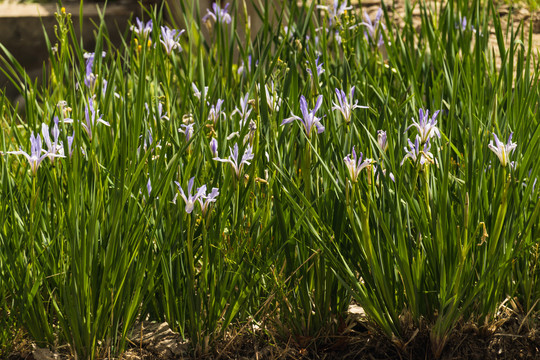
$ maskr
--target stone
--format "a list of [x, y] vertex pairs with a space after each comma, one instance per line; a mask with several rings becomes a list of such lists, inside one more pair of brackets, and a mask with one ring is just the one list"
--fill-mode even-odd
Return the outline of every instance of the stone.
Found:
[[140, 347], [154, 354], [160, 358], [176, 358], [183, 355], [186, 355], [188, 348], [188, 343], [182, 340], [179, 334], [173, 331], [172, 330], [167, 323], [162, 323], [145, 321], [134, 326], [129, 336], [130, 342], [136, 346]]
[[31, 354], [34, 360], [55, 360], [59, 359], [59, 356], [48, 349], [44, 348], [37, 347], [36, 345], [33, 345], [33, 350]]

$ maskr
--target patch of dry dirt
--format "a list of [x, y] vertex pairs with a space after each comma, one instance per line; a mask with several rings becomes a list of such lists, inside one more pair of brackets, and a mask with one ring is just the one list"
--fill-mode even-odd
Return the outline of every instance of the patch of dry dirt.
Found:
[[[277, 338], [270, 329], [249, 330], [238, 334], [232, 334], [218, 342], [214, 351], [204, 355], [193, 356], [190, 352], [189, 343], [181, 339], [180, 335], [172, 331], [166, 323], [146, 322], [136, 325], [129, 337], [130, 348], [118, 358], [124, 360], [219, 359], [228, 360], [297, 359], [350, 359], [369, 360], [380, 359], [399, 360], [434, 359], [428, 330], [426, 326], [419, 330], [410, 327], [410, 333], [406, 334], [407, 342], [393, 341], [369, 324], [362, 309], [352, 304], [347, 318], [342, 321], [333, 335], [326, 335], [319, 338]], [[523, 317], [507, 309], [492, 323], [480, 328], [470, 322], [463, 322], [451, 333], [440, 358], [444, 360], [457, 359], [492, 359], [496, 360], [533, 359], [540, 359], [540, 333], [537, 326], [540, 322], [540, 318]], [[40, 348], [28, 343], [25, 348], [10, 356], [9, 360], [64, 360], [71, 359], [68, 355]], [[105, 354], [101, 359], [110, 359]], [[402, 321], [408, 321], [405, 315]]]
[[[540, 47], [540, 11], [531, 11], [523, 6], [508, 4], [501, 1], [497, 1], [496, 10], [500, 16], [502, 28], [507, 29], [510, 25], [516, 30], [522, 21], [527, 36], [529, 29], [532, 29], [532, 53], [534, 58], [538, 61], [537, 52]], [[395, 23], [400, 27], [404, 26], [405, 0], [395, 0], [393, 1], [386, 1], [386, 9], [391, 15]], [[489, 42], [495, 53], [495, 64], [497, 68], [501, 68], [501, 59], [493, 24], [490, 23]], [[361, 3], [364, 10], [373, 18], [380, 7], [380, 1], [370, 0], [360, 0], [356, 3]], [[421, 11], [417, 1], [411, 1], [417, 5], [413, 7], [413, 27], [418, 30], [421, 24]], [[426, 1], [426, 5], [435, 13], [442, 7], [442, 1]], [[510, 38], [505, 38], [505, 43], [507, 47], [510, 42]], [[531, 61], [531, 67], [535, 66]], [[525, 46], [529, 45], [526, 42]]]

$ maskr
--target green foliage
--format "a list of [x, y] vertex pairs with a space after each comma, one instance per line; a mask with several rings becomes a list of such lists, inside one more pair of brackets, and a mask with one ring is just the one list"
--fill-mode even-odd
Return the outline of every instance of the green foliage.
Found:
[[[185, 33], [177, 39], [179, 47], [168, 52], [161, 41], [162, 9], [150, 9], [145, 15], [154, 25], [147, 35], [126, 30], [123, 46], [115, 49], [109, 41], [103, 19], [96, 29], [96, 49], [83, 49], [68, 14], [59, 12], [56, 39], [47, 41], [51, 52], [43, 86], [33, 83], [4, 47], [1, 68], [25, 97], [24, 118], [0, 96], [1, 141], [0, 236], [0, 322], [19, 324], [41, 346], [68, 344], [78, 358], [99, 358], [105, 348], [117, 354], [125, 350], [130, 330], [142, 319], [164, 321], [190, 341], [194, 355], [207, 354], [230, 327], [254, 321], [306, 346], [323, 334], [335, 332], [353, 298], [386, 335], [405, 346], [408, 326], [430, 328], [432, 354], [440, 357], [450, 333], [463, 318], [485, 324], [509, 296], [527, 312], [537, 309], [540, 292], [538, 261], [540, 197], [540, 164], [535, 157], [540, 151], [538, 66], [532, 61], [532, 39], [522, 27], [503, 29], [494, 5], [482, 6], [480, 2], [450, 1], [434, 10], [416, 2], [422, 25], [413, 27], [413, 8], [408, 2], [402, 27], [394, 24], [385, 9], [373, 36], [366, 36], [360, 9], [351, 9], [333, 19], [313, 2], [276, 7], [266, 0], [253, 3], [262, 27], [250, 28], [243, 2], [232, 2], [231, 23], [201, 19], [197, 1], [179, 1]], [[30, 134], [53, 137], [56, 116], [60, 143], [53, 151], [62, 157], [44, 158], [37, 170], [25, 157], [10, 152], [31, 149]], [[404, 158], [419, 130], [409, 126], [418, 121], [419, 109], [439, 111], [436, 125], [441, 135], [422, 140], [416, 157]], [[488, 146], [495, 134], [505, 141], [512, 132], [517, 147], [504, 165]], [[352, 109], [349, 118], [340, 112], [337, 89], [344, 91], [349, 100], [370, 107]], [[352, 159], [363, 152], [365, 170], [353, 175], [344, 158]], [[299, 119], [282, 122], [293, 114], [322, 124], [325, 131], [308, 130]], [[488, 40], [491, 25], [496, 36], [500, 65]], [[319, 109], [306, 117], [300, 97], [304, 96], [308, 110]], [[377, 130], [386, 131], [387, 146], [380, 141]], [[216, 198], [209, 198], [212, 188], [220, 189]], [[210, 147], [217, 140], [217, 155]], [[92, 64], [86, 52], [95, 53]], [[354, 101], [348, 94], [354, 85]]]

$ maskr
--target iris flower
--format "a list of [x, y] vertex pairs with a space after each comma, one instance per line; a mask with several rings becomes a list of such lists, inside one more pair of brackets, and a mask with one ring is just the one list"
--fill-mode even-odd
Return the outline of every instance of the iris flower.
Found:
[[138, 35], [146, 38], [152, 31], [152, 20], [149, 20], [149, 21], [145, 23], [137, 17], [136, 20], [137, 25], [131, 25], [130, 30], [134, 32], [134, 33]]
[[290, 27], [286, 25], [284, 26], [283, 26], [280, 38], [281, 41], [285, 37], [287, 41], [292, 41], [295, 37], [297, 33], [298, 35], [298, 30], [295, 24], [293, 22]]
[[[456, 29], [461, 29], [463, 32], [467, 30], [469, 26], [467, 18], [464, 16], [460, 16], [459, 19], [459, 23], [456, 24]], [[472, 25], [470, 25], [470, 27], [473, 33], [475, 33], [477, 32], [474, 26]], [[480, 36], [482, 36], [482, 33], [480, 33]]]
[[73, 146], [74, 136], [75, 138], [75, 133], [73, 132], [72, 136], [67, 136], [68, 145], [68, 149], [69, 157], [71, 158], [72, 155], [74, 150]]
[[188, 181], [187, 197], [184, 192], [179, 182], [175, 181], [175, 182], [179, 189], [181, 197], [182, 197], [186, 205], [185, 210], [189, 215], [193, 211], [194, 207], [196, 201], [206, 193], [206, 185], [199, 187], [196, 192], [195, 195], [191, 195], [192, 190], [194, 181], [194, 176]]
[[[158, 102], [157, 105], [157, 110], [153, 115], [154, 120], [169, 120], [169, 118], [166, 113], [167, 112], [163, 112], [163, 106], [161, 102]], [[149, 115], [152, 111], [153, 113], [153, 108], [151, 109], [148, 104], [148, 103], [145, 102], [145, 107], [147, 111], [147, 112]]]
[[[244, 61], [242, 59], [242, 64], [238, 67], [237, 74], [240, 75], [247, 71], [246, 70], [246, 69]], [[253, 56], [249, 55], [248, 56], [247, 73], [251, 72], [251, 67], [252, 57]]]
[[[319, 65], [319, 56], [318, 56], [315, 62], [315, 66], [317, 74], [317, 78], [318, 77], [324, 73], [325, 69], [324, 70], [322, 61]], [[309, 61], [306, 62], [307, 68], [306, 70], [309, 74], [311, 79], [313, 76], [312, 71], [310, 67]]]
[[249, 125], [249, 129], [248, 133], [244, 139], [244, 145], [248, 139], [251, 145], [252, 144], [257, 128], [256, 122], [254, 120], [250, 120]]
[[281, 124], [282, 125], [288, 124], [294, 120], [298, 120], [302, 122], [307, 136], [310, 137], [311, 131], [314, 125], [317, 129], [318, 134], [324, 132], [325, 128], [320, 122], [321, 118], [318, 118], [315, 114], [322, 104], [323, 96], [319, 95], [317, 99], [316, 104], [313, 110], [309, 111], [307, 106], [307, 102], [304, 96], [301, 94], [300, 101], [300, 109], [302, 113], [303, 118], [297, 116], [291, 113], [292, 116], [283, 120]]
[[329, 16], [329, 25], [331, 26], [336, 23], [339, 18], [344, 14], [346, 10], [351, 10], [353, 6], [347, 6], [347, 1], [345, 0], [341, 1], [341, 5], [339, 0], [334, 0], [333, 6], [331, 7], [328, 5], [318, 5], [317, 8], [320, 9], [327, 11]]
[[221, 110], [221, 106], [223, 105], [224, 101], [223, 99], [218, 99], [216, 104], [211, 106], [208, 117], [208, 120], [212, 121], [215, 125], [221, 116], [225, 117], [225, 112]]
[[346, 123], [350, 123], [352, 115], [352, 110], [359, 108], [368, 108], [368, 106], [362, 106], [358, 105], [358, 101], [353, 103], [353, 100], [355, 88], [354, 86], [350, 89], [349, 98], [348, 100], [344, 91], [336, 88], [335, 91], [337, 95], [339, 103], [340, 104], [333, 102], [333, 110], [339, 110], [346, 122]]
[[213, 158], [218, 157], [218, 143], [217, 139], [213, 138], [212, 138], [210, 142], [210, 148]]
[[378, 130], [377, 133], [377, 141], [380, 148], [384, 151], [386, 151], [388, 147], [386, 131], [380, 130]]
[[219, 194], [219, 189], [217, 188], [212, 188], [212, 190], [207, 196], [206, 193], [206, 185], [205, 188], [205, 194], [204, 194], [197, 199], [199, 201], [201, 208], [203, 216], [205, 215], [210, 207], [211, 203], [215, 202], [217, 201], [217, 197]]
[[246, 93], [244, 97], [240, 99], [240, 108], [237, 107], [231, 114], [231, 116], [237, 113], [241, 116], [240, 122], [240, 126], [243, 127], [246, 121], [253, 109], [251, 107], [249, 103], [249, 93]]
[[161, 37], [160, 42], [163, 44], [168, 55], [170, 55], [175, 48], [182, 52], [181, 46], [179, 42], [180, 35], [186, 30], [181, 30], [171, 29], [166, 26], [161, 26]]
[[254, 155], [252, 152], [252, 147], [248, 144], [240, 162], [238, 162], [238, 157], [239, 153], [238, 144], [235, 144], [233, 149], [230, 149], [230, 155], [228, 159], [224, 159], [216, 157], [212, 159], [221, 162], [226, 162], [230, 163], [234, 170], [236, 174], [237, 178], [239, 178], [242, 171], [244, 165], [250, 165], [249, 161], [253, 159]]
[[[153, 138], [151, 129], [148, 129], [146, 133], [139, 136], [139, 138], [143, 140], [142, 148], [145, 153], [152, 145], [153, 143]], [[139, 155], [141, 149], [140, 145], [137, 149], [137, 155]]]
[[212, 4], [213, 12], [209, 9], [207, 9], [207, 13], [202, 19], [203, 22], [207, 22], [210, 18], [211, 19], [215, 22], [231, 24], [232, 19], [228, 11], [229, 3], [226, 4], [224, 8], [221, 8], [219, 4], [215, 2]]
[[[364, 11], [364, 21], [360, 25], [365, 26], [366, 30], [364, 33], [366, 40], [370, 40], [380, 48], [384, 43], [383, 37], [380, 28], [384, 30], [386, 29], [385, 25], [380, 22], [380, 20], [383, 14], [383, 11], [380, 7], [373, 22], [370, 17], [366, 11]], [[376, 38], [378, 34], [378, 40]]]
[[42, 132], [43, 138], [48, 150], [47, 153], [50, 160], [54, 161], [55, 154], [63, 155], [63, 148], [62, 143], [58, 141], [60, 132], [58, 125], [59, 120], [56, 115], [54, 118], [54, 125], [52, 131], [53, 142], [51, 139], [49, 133], [49, 126], [43, 122], [42, 127]]
[[342, 39], [340, 34], [339, 31], [335, 31], [334, 34], [334, 38], [337, 43], [337, 44], [341, 45], [342, 43]]
[[270, 89], [267, 84], [265, 87], [266, 97], [266, 99], [269, 109], [273, 112], [279, 111], [279, 109], [281, 105], [282, 100], [277, 93], [273, 81], [271, 81], [270, 85]]
[[86, 124], [81, 122], [81, 124], [88, 135], [90, 140], [92, 140], [92, 127], [97, 123], [101, 123], [107, 126], [110, 126], [110, 124], [102, 119], [102, 116], [99, 115], [99, 110], [94, 108], [93, 100], [90, 97], [88, 100], [88, 106], [85, 107], [85, 112]]
[[499, 140], [496, 134], [493, 134], [495, 145], [493, 145], [493, 141], [490, 141], [488, 148], [494, 152], [498, 157], [500, 161], [502, 166], [505, 167], [508, 163], [508, 158], [511, 152], [513, 152], [517, 146], [517, 143], [513, 143], [512, 140], [513, 133], [511, 133], [509, 137], [506, 145]]
[[347, 155], [344, 159], [344, 161], [348, 169], [350, 178], [353, 183], [356, 183], [358, 177], [361, 170], [370, 168], [374, 161], [373, 159], [367, 158], [362, 162], [363, 155], [361, 152], [358, 159], [355, 151], [355, 147], [353, 145], [352, 152], [352, 158], [351, 154]]
[[[192, 88], [194, 92], [194, 96], [201, 100], [202, 92], [203, 91], [199, 91], [199, 90], [195, 84], [196, 83], [192, 83]], [[208, 91], [209, 87], [207, 86], [205, 87], [204, 88], [204, 93], [203, 100], [205, 100], [206, 96], [208, 93]]]
[[56, 154], [50, 154], [49, 152], [41, 153], [43, 152], [40, 135], [34, 136], [34, 133], [32, 132], [30, 137], [31, 149], [30, 155], [21, 149], [18, 151], [11, 151], [6, 153], [10, 154], [19, 155], [24, 155], [28, 161], [30, 165], [33, 176], [37, 175], [37, 171], [41, 163], [45, 158], [49, 157], [65, 157], [64, 155]]
[[456, 28], [460, 28], [463, 32], [464, 31], [467, 29], [467, 18], [464, 16], [463, 16], [461, 17], [460, 18], [461, 21], [460, 21], [459, 25], [456, 26]]
[[146, 184], [148, 196], [152, 195], [151, 194], [152, 188], [151, 183], [151, 179], [148, 179], [147, 186]]
[[[91, 142], [92, 138], [92, 129], [96, 123], [101, 123], [107, 126], [110, 126], [110, 124], [102, 119], [102, 118], [99, 114], [99, 110], [94, 108], [93, 99], [89, 97], [88, 104], [85, 108], [85, 115], [86, 123], [81, 122], [81, 125], [87, 134]], [[73, 123], [73, 119], [64, 119], [64, 123]]]
[[[376, 182], [378, 185], [380, 178], [379, 173], [382, 172], [383, 177], [386, 177], [387, 175], [387, 169], [381, 167], [381, 168], [374, 166], [374, 170], [376, 174]], [[388, 176], [395, 184], [395, 178], [393, 173], [389, 171]]]
[[437, 125], [436, 119], [440, 111], [436, 111], [430, 119], [429, 114], [429, 110], [424, 111], [421, 107], [419, 110], [419, 121], [415, 122], [413, 117], [413, 124], [408, 127], [405, 131], [408, 131], [411, 127], [415, 127], [418, 131], [420, 138], [421, 145], [427, 142], [435, 135], [440, 138], [440, 132], [436, 125]]
[[178, 129], [178, 131], [184, 133], [186, 141], [187, 144], [190, 140], [194, 132], [194, 123], [190, 123], [192, 124], [180, 124], [181, 128]]
[[[51, 133], [53, 138], [52, 141], [49, 135], [49, 127], [44, 122], [42, 125], [42, 132], [43, 138], [48, 150], [47, 155], [52, 162], [54, 162], [54, 158], [58, 155], [62, 157], [64, 156], [64, 148], [63, 144], [59, 139], [59, 135], [60, 133], [58, 125], [60, 121], [56, 115], [54, 118], [54, 125]], [[72, 146], [74, 134], [71, 136], [67, 136], [68, 144], [68, 151], [70, 158], [73, 151]]]
[[[96, 81], [96, 76], [93, 72], [93, 65], [95, 57], [95, 53], [86, 53], [82, 56], [86, 59], [86, 65], [85, 72], [86, 70], [85, 78], [84, 82], [87, 87], [92, 90], [94, 89]], [[107, 84], [106, 80], [103, 80], [104, 90], [105, 91]], [[102, 57], [106, 57], [106, 52], [102, 51]]]
[[406, 146], [404, 149], [407, 153], [400, 164], [402, 166], [406, 159], [409, 158], [414, 162], [419, 161], [421, 165], [427, 162], [433, 163], [434, 159], [433, 155], [430, 151], [429, 153], [430, 145], [429, 141], [425, 142], [424, 145], [423, 150], [421, 150], [420, 145], [420, 138], [417, 134], [414, 144], [408, 139], [409, 150]]

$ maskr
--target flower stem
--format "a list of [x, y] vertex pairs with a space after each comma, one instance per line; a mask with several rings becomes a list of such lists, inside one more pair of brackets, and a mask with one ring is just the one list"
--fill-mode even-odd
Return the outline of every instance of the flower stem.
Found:
[[304, 160], [302, 168], [302, 174], [304, 182], [304, 188], [306, 199], [311, 202], [311, 151], [311, 147], [308, 145], [305, 152], [304, 156]]
[[508, 190], [511, 183], [511, 179], [507, 179], [506, 174], [506, 167], [503, 170], [503, 178], [506, 183], [503, 192], [501, 202], [498, 209], [497, 216], [490, 242], [490, 252], [489, 250], [490, 257], [495, 255], [494, 253], [496, 249], [503, 225], [506, 214], [508, 202], [507, 201]]
[[428, 215], [430, 221], [431, 219], [431, 214], [430, 203], [429, 198], [430, 200], [429, 193], [429, 165], [430, 164], [426, 163], [424, 169], [424, 193], [426, 208]]

